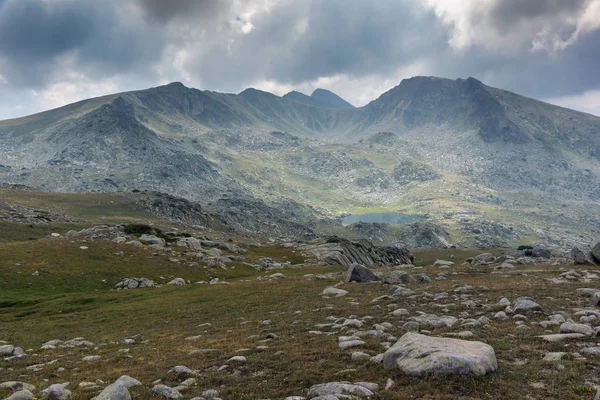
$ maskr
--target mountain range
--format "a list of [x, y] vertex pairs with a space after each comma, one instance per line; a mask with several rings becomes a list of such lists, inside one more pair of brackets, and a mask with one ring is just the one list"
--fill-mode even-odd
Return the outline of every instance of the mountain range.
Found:
[[[319, 233], [335, 233], [393, 244], [454, 243], [460, 245], [492, 246], [541, 241], [559, 246], [583, 242], [600, 231], [600, 117], [555, 106], [489, 86], [473, 78], [452, 80], [433, 77], [410, 77], [363, 107], [355, 107], [330, 91], [318, 89], [309, 96], [293, 91], [281, 97], [251, 88], [234, 95], [188, 88], [179, 83], [91, 99], [22, 118], [0, 121], [0, 181], [51, 191], [91, 192], [153, 190], [199, 202], [207, 209], [231, 214], [237, 212], [236, 223], [248, 233], [259, 230], [255, 215], [262, 215], [268, 228], [270, 214]], [[348, 214], [365, 214], [386, 211], [416, 218], [410, 226], [360, 223], [344, 227], [341, 218]]]

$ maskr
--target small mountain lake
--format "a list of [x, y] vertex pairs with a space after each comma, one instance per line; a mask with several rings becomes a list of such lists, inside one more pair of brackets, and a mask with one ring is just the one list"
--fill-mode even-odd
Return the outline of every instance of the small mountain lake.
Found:
[[367, 223], [386, 223], [392, 225], [403, 225], [412, 223], [426, 218], [426, 216], [404, 214], [393, 212], [378, 212], [374, 213], [370, 213], [350, 215], [342, 219], [342, 225], [348, 225], [360, 222]]

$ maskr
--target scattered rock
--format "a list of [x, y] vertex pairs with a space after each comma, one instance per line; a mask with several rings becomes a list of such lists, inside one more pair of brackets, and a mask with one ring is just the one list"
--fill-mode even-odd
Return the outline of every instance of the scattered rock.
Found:
[[33, 400], [35, 397], [32, 392], [26, 389], [22, 389], [22, 390], [17, 391], [5, 399], [6, 400]]
[[594, 332], [593, 328], [591, 326], [583, 324], [564, 322], [560, 327], [560, 333], [562, 334], [577, 333], [582, 334], [587, 336], [591, 336]]
[[363, 397], [374, 396], [373, 392], [363, 386], [352, 384], [348, 382], [331, 382], [327, 383], [314, 385], [308, 390], [308, 397], [313, 398], [323, 396], [323, 400], [328, 400], [327, 396], [334, 396], [330, 398], [339, 398], [338, 395], [347, 396], [358, 396]]
[[542, 307], [537, 303], [535, 302], [533, 298], [529, 297], [522, 297], [515, 300], [514, 305], [514, 313], [523, 313], [535, 311], [542, 311]]
[[186, 281], [182, 278], [175, 278], [167, 283], [167, 285], [180, 286], [186, 285]]
[[349, 293], [345, 290], [333, 287], [328, 287], [321, 292], [321, 295], [329, 295], [333, 296], [340, 297], [347, 295]]
[[155, 283], [148, 279], [143, 277], [139, 278], [132, 277], [134, 278], [127, 278], [116, 284], [113, 289], [117, 290], [124, 289], [136, 289], [154, 287]]
[[183, 395], [176, 389], [167, 386], [165, 385], [160, 384], [156, 385], [152, 388], [152, 392], [162, 397], [168, 398], [171, 399], [182, 399]]

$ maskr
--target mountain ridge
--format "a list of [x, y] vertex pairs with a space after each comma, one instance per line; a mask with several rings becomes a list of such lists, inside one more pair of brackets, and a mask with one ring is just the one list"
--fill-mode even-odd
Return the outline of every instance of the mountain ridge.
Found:
[[[125, 191], [135, 189], [157, 190], [206, 204], [228, 198], [232, 207], [257, 207], [253, 199], [265, 200], [265, 207], [327, 219], [343, 213], [360, 213], [381, 210], [430, 216], [448, 232], [458, 232], [482, 243], [495, 235], [513, 243], [529, 235], [544, 236], [536, 226], [551, 223], [553, 214], [564, 221], [548, 231], [553, 241], [574, 237], [583, 229], [598, 229], [600, 210], [600, 118], [528, 98], [488, 86], [473, 78], [453, 80], [433, 77], [416, 77], [407, 79], [364, 106], [353, 108], [320, 107], [251, 88], [236, 94], [193, 89], [177, 82], [157, 87], [94, 98], [19, 119], [0, 121], [0, 181], [54, 191]], [[474, 232], [487, 232], [482, 221], [489, 221], [495, 232], [483, 236]], [[292, 211], [311, 206], [310, 212]], [[280, 215], [266, 210], [263, 215]], [[318, 229], [331, 229], [327, 223]], [[248, 199], [238, 204], [235, 199]]]

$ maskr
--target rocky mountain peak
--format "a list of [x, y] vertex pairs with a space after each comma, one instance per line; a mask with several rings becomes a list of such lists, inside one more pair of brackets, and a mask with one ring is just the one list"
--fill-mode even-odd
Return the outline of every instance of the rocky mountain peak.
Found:
[[354, 106], [336, 94], [328, 90], [319, 88], [312, 93], [310, 97], [314, 100], [327, 107], [344, 109], [348, 109], [355, 108]]

